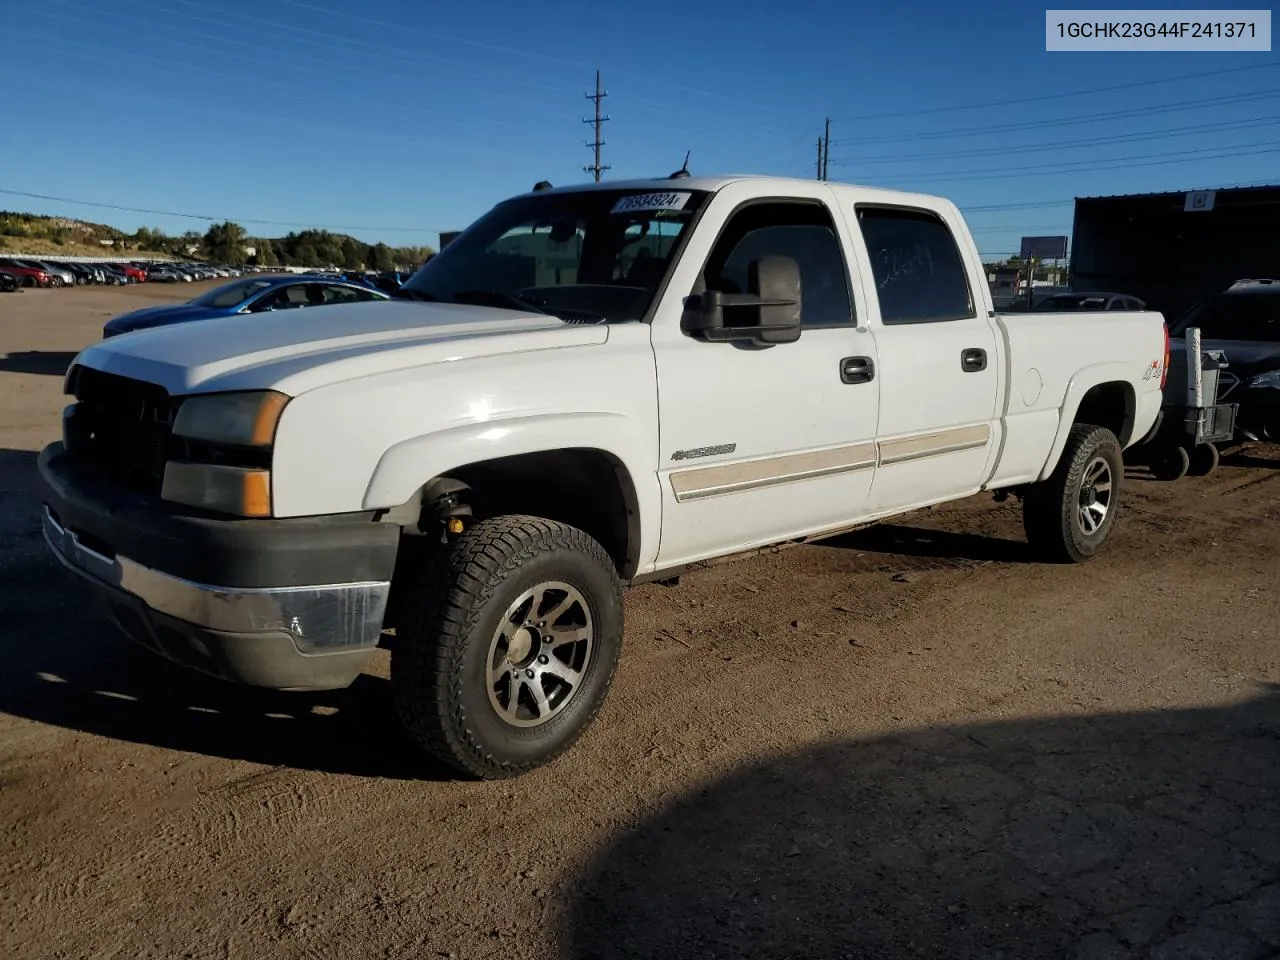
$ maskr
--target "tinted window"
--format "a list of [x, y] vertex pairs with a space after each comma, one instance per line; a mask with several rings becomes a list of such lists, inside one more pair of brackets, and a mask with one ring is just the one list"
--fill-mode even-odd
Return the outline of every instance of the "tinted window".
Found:
[[337, 304], [369, 301], [375, 298], [372, 291], [340, 286], [327, 286], [324, 290], [324, 299], [326, 304]]
[[973, 302], [961, 254], [948, 228], [935, 214], [905, 209], [859, 208], [858, 219], [869, 254], [883, 322], [889, 324], [947, 321], [975, 317]]
[[228, 308], [236, 306], [270, 285], [270, 281], [251, 279], [247, 279], [220, 286], [196, 298], [193, 302], [203, 306], [215, 308]]
[[803, 326], [851, 325], [853, 316], [845, 259], [829, 213], [823, 205], [816, 203], [765, 203], [751, 205], [734, 214], [712, 253], [704, 272], [705, 287], [727, 293], [748, 293], [748, 270], [752, 262], [766, 255], [784, 256], [796, 261], [800, 268]]
[[1202, 339], [1280, 342], [1280, 295], [1273, 294], [1245, 295], [1222, 295], [1194, 308], [1182, 317], [1173, 327], [1170, 334], [1181, 337], [1189, 326], [1200, 327]]

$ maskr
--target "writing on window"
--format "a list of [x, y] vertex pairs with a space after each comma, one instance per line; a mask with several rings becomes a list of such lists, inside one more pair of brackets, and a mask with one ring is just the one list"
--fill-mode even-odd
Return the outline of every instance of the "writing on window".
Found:
[[975, 315], [973, 300], [963, 258], [949, 228], [936, 214], [908, 209], [869, 207], [858, 209], [858, 221], [867, 248], [883, 323], [890, 324], [940, 322], [969, 318]]

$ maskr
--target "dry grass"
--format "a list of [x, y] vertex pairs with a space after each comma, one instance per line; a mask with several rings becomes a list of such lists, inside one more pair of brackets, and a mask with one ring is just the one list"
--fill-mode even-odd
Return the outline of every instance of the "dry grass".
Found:
[[160, 251], [102, 246], [96, 243], [80, 243], [69, 241], [59, 244], [45, 238], [16, 237], [0, 235], [0, 255], [13, 256], [52, 257], [116, 257], [120, 259], [172, 259], [171, 255]]

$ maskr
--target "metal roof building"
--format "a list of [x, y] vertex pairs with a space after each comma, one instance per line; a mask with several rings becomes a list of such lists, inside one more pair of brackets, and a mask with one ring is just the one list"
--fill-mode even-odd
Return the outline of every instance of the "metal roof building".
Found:
[[1133, 195], [1076, 198], [1071, 261], [1072, 288], [1121, 292], [1138, 296], [1171, 321], [1201, 297], [1221, 291], [1239, 278], [1280, 277], [1280, 184]]

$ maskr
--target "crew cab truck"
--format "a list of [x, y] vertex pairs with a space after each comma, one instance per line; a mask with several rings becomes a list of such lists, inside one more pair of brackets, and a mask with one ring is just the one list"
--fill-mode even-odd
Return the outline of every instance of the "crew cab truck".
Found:
[[820, 182], [756, 177], [696, 178], [683, 171], [670, 178], [535, 190], [499, 203], [426, 264], [387, 302], [228, 318], [125, 334], [86, 348], [67, 371], [63, 439], [41, 452], [44, 533], [55, 556], [94, 587], [127, 635], [175, 661], [229, 680], [285, 690], [347, 686], [382, 642], [391, 648], [391, 693], [407, 730], [427, 750], [472, 777], [509, 777], [546, 762], [571, 746], [603, 705], [622, 647], [624, 586], [672, 577], [693, 565], [775, 544], [813, 539], [984, 490], [1021, 498], [1027, 538], [1048, 561], [1085, 562], [1105, 546], [1121, 503], [1122, 454], [1155, 424], [1169, 348], [1163, 317], [1151, 311], [997, 315], [975, 244], [956, 206], [937, 197]]

